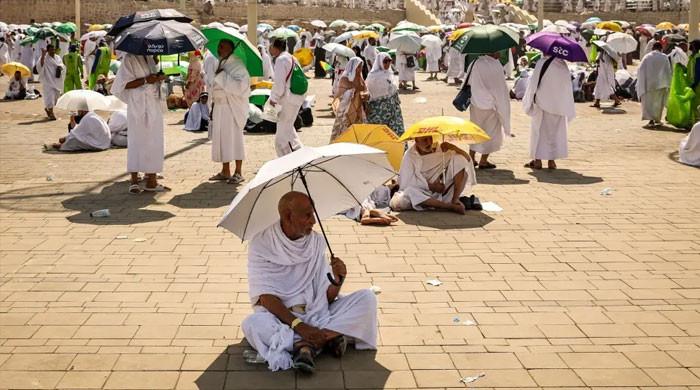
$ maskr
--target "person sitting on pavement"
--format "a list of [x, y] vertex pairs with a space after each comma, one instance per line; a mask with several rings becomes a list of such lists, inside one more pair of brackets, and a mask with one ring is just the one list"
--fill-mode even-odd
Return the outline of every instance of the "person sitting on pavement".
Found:
[[66, 137], [61, 137], [58, 143], [51, 144], [51, 148], [46, 147], [47, 150], [54, 149], [62, 152], [83, 151], [99, 151], [109, 149], [111, 145], [111, 135], [109, 127], [105, 120], [95, 113], [81, 110], [77, 113], [80, 118], [77, 122], [74, 117], [71, 117], [71, 123], [73, 126]]
[[292, 191], [283, 195], [278, 204], [279, 221], [256, 235], [249, 243], [248, 267], [249, 295], [255, 312], [243, 320], [241, 328], [248, 342], [268, 364], [269, 369], [273, 371], [293, 368], [309, 374], [315, 369], [314, 357], [325, 348], [338, 358], [344, 354], [349, 338], [355, 339], [355, 349], [376, 349], [377, 337], [377, 302], [374, 293], [368, 289], [359, 290], [348, 295], [339, 296], [347, 272], [345, 264], [338, 257], [333, 257], [329, 266], [325, 254], [326, 244], [322, 235], [312, 230], [316, 222], [311, 199], [303, 193]]
[[466, 195], [476, 183], [476, 177], [473, 164], [468, 153], [453, 144], [444, 141], [441, 145], [433, 144], [432, 136], [417, 137], [414, 144], [405, 152], [399, 173], [399, 191], [395, 193], [390, 202], [391, 207], [394, 211], [435, 209], [450, 211], [460, 214], [464, 214], [469, 201]]
[[194, 102], [185, 115], [185, 130], [194, 132], [201, 131], [208, 131], [210, 118], [209, 116], [208, 95], [207, 91], [200, 94], [198, 101]]
[[16, 71], [8, 86], [4, 99], [7, 100], [21, 100], [25, 98], [27, 94], [26, 83], [22, 77], [20, 71]]
[[397, 221], [399, 219], [388, 213], [391, 197], [398, 189], [398, 184], [394, 179], [387, 183], [376, 188], [367, 198], [363, 200], [361, 204], [351, 209], [347, 210], [343, 213], [346, 217], [359, 222], [363, 225], [369, 225], [388, 226]]
[[115, 147], [119, 147], [123, 148], [127, 147], [128, 141], [128, 133], [127, 110], [119, 110], [112, 113], [108, 121], [108, 125], [110, 130], [111, 136], [111, 144]]

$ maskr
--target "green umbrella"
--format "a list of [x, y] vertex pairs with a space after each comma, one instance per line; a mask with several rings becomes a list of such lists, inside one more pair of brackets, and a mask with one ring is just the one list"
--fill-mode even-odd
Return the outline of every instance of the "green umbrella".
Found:
[[183, 62], [179, 65], [167, 63], [164, 63], [162, 71], [166, 75], [180, 75], [183, 77], [187, 77], [188, 71], [188, 64], [185, 62]]
[[38, 42], [39, 38], [30, 35], [28, 36], [27, 36], [20, 41], [20, 46], [24, 46], [33, 44], [37, 42]]
[[264, 106], [271, 94], [271, 90], [263, 88], [261, 89], [256, 89], [251, 92], [249, 98], [249, 102], [258, 106]]
[[51, 37], [57, 36], [58, 34], [56, 31], [51, 28], [47, 27], [43, 27], [37, 31], [35, 35], [36, 37], [41, 39]]
[[391, 31], [393, 32], [404, 31], [408, 31], [419, 32], [425, 29], [425, 27], [412, 22], [402, 21], [397, 24]]
[[60, 33], [66, 34], [70, 34], [77, 31], [77, 27], [74, 23], [70, 22], [65, 23], [58, 25], [60, 26], [55, 27], [55, 30]]
[[227, 27], [220, 27], [216, 28], [206, 28], [201, 31], [208, 40], [206, 47], [214, 56], [218, 58], [218, 45], [221, 40], [229, 40], [233, 42], [235, 46], [233, 54], [240, 58], [246, 66], [248, 72], [251, 77], [259, 77], [263, 76], [262, 59], [257, 49], [240, 33], [234, 29]]
[[517, 33], [510, 28], [492, 25], [475, 26], [470, 28], [451, 45], [461, 53], [478, 54], [487, 54], [501, 51], [518, 45], [519, 37]]
[[284, 39], [293, 38], [298, 39], [298, 34], [294, 31], [291, 29], [285, 27], [281, 27], [274, 30], [267, 35], [271, 39]]
[[26, 29], [26, 34], [29, 35], [33, 36], [34, 35], [39, 31], [39, 27], [32, 25]]

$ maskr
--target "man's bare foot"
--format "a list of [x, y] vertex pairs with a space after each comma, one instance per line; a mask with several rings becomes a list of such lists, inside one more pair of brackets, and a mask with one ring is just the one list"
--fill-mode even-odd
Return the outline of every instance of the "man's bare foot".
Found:
[[465, 207], [458, 199], [456, 203], [453, 203], [452, 202], [450, 211], [462, 215], [464, 215], [466, 211]]
[[531, 161], [525, 164], [524, 167], [534, 169], [542, 169], [542, 164], [541, 160], [531, 160]]
[[548, 169], [556, 169], [557, 167], [557, 166], [554, 160], [549, 160], [548, 163]]

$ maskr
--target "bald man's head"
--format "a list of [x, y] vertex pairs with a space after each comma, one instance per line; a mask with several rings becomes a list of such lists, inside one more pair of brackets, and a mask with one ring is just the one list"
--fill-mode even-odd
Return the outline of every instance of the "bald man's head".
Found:
[[310, 234], [316, 221], [314, 215], [313, 205], [311, 200], [306, 194], [296, 191], [291, 191], [282, 196], [278, 204], [278, 210], [282, 228], [287, 237], [294, 240]]

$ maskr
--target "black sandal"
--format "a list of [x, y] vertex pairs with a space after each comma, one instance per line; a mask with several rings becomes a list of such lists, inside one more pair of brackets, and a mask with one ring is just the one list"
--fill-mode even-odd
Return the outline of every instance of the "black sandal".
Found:
[[497, 167], [496, 165], [491, 163], [488, 163], [484, 165], [479, 164], [478, 167], [480, 170], [487, 169], [495, 169]]
[[310, 349], [311, 348], [305, 346], [296, 351], [293, 358], [293, 368], [305, 374], [312, 374], [315, 369], [315, 364], [313, 358], [313, 354]]
[[328, 351], [335, 357], [338, 358], [342, 357], [346, 351], [347, 347], [347, 340], [344, 335], [340, 335], [329, 341], [326, 346]]

